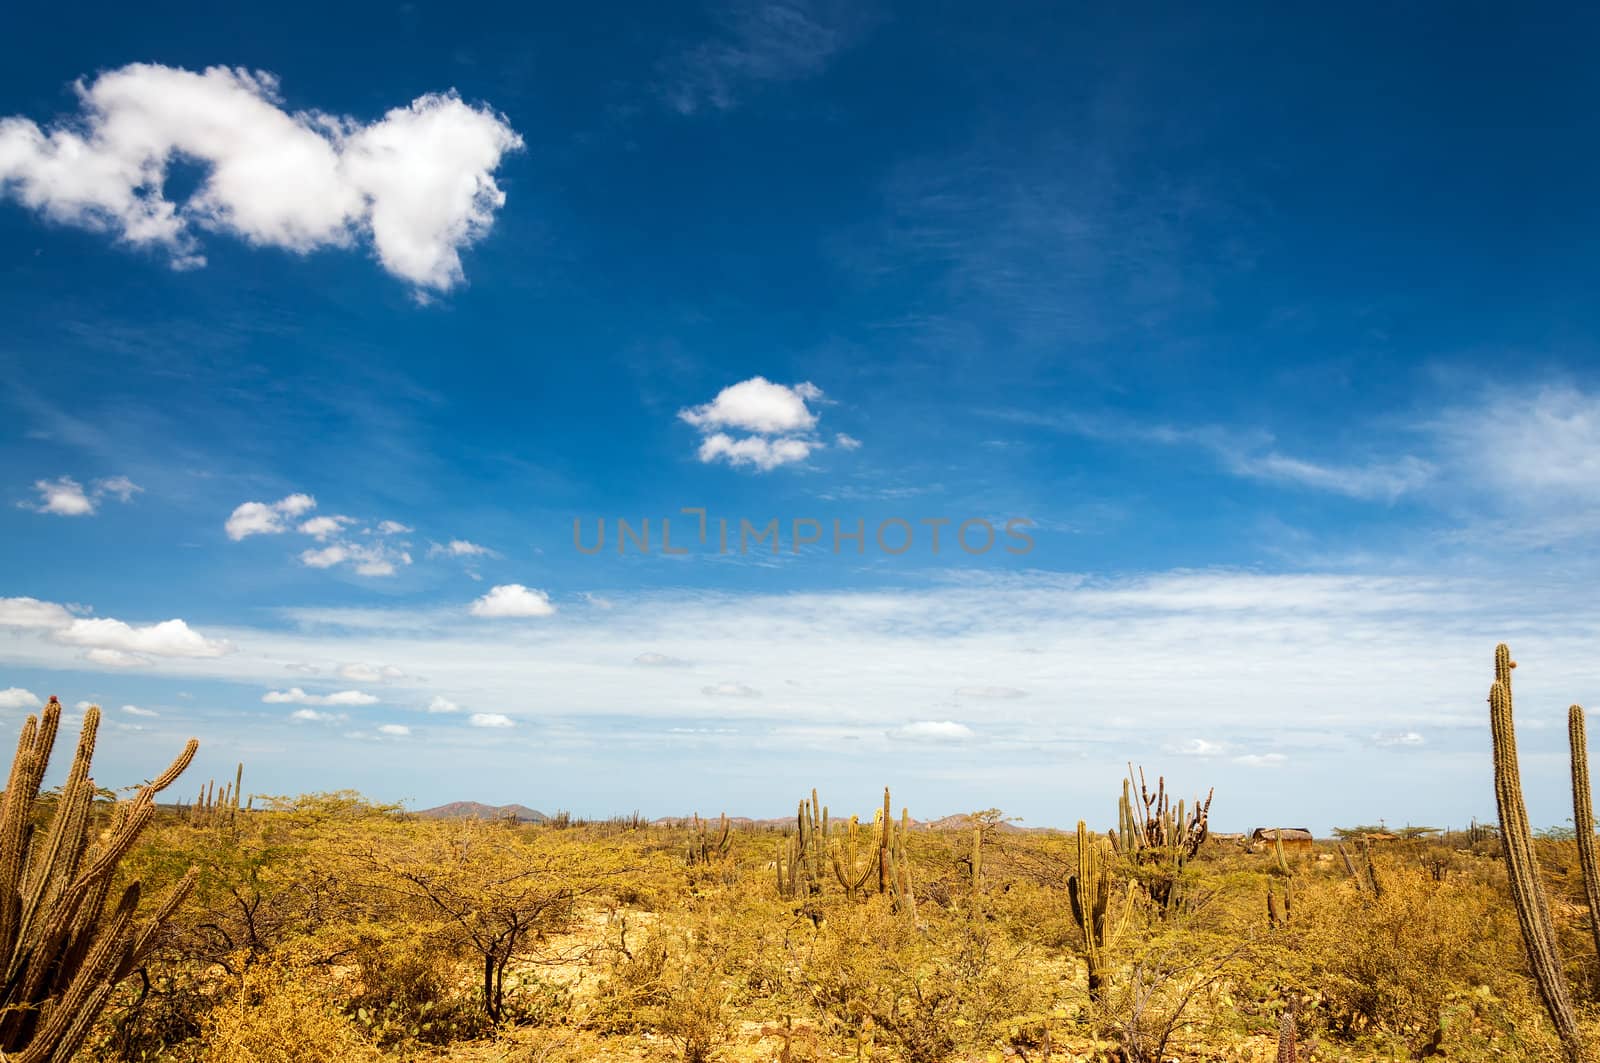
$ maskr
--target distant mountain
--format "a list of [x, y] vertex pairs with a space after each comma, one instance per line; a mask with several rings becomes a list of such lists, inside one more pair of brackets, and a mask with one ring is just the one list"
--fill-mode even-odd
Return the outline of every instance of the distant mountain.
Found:
[[541, 823], [549, 819], [543, 812], [518, 804], [492, 806], [472, 801], [458, 801], [415, 812], [418, 817], [433, 819], [460, 819], [475, 818], [483, 820], [500, 820], [514, 816], [521, 822]]

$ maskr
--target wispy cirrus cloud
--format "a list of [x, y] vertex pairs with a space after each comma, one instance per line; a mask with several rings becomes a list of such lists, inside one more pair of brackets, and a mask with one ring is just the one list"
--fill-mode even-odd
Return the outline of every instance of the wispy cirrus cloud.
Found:
[[1097, 440], [1187, 448], [1208, 454], [1223, 470], [1238, 477], [1337, 494], [1356, 499], [1391, 502], [1431, 484], [1439, 470], [1435, 463], [1415, 455], [1375, 456], [1365, 461], [1321, 461], [1285, 453], [1270, 432], [1260, 429], [1243, 430], [1213, 425], [1181, 426], [1158, 422], [1149, 423], [1118, 415], [1044, 414], [1026, 410], [995, 411], [996, 415], [1012, 422], [1041, 427]]
[[731, 0], [719, 4], [713, 12], [715, 28], [709, 38], [669, 56], [660, 65], [659, 93], [668, 106], [684, 116], [706, 110], [729, 111], [762, 85], [798, 81], [820, 75], [837, 56], [863, 39], [876, 18], [869, 6], [831, 0]]

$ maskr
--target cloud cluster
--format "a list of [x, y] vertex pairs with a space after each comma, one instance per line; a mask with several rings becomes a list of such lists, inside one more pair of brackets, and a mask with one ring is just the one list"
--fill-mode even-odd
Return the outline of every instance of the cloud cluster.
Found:
[[[324, 569], [347, 565], [359, 576], [392, 576], [399, 568], [413, 563], [406, 543], [396, 543], [389, 537], [411, 531], [409, 527], [391, 520], [380, 521], [373, 529], [365, 529], [356, 518], [343, 515], [320, 515], [293, 523], [318, 507], [315, 498], [305, 493], [295, 493], [272, 503], [253, 501], [243, 503], [235, 508], [225, 523], [226, 535], [235, 542], [255, 535], [282, 534], [292, 531], [308, 536], [323, 545], [302, 550], [297, 558], [307, 568]], [[368, 537], [364, 541], [352, 538], [349, 533], [360, 531]]]
[[[768, 471], [782, 465], [803, 462], [816, 450], [826, 446], [814, 433], [819, 417], [807, 404], [823, 400], [823, 391], [808, 381], [785, 387], [758, 376], [724, 388], [711, 402], [679, 410], [679, 419], [701, 431], [698, 459], [706, 463], [724, 461], [733, 466], [749, 466], [759, 471]], [[847, 435], [838, 437], [841, 449], [856, 449], [861, 444]]]
[[144, 490], [125, 475], [94, 480], [88, 489], [71, 477], [63, 476], [53, 480], [38, 479], [33, 486], [39, 497], [38, 502], [21, 502], [18, 507], [59, 516], [86, 516], [96, 514], [100, 502], [108, 496], [125, 503]]
[[[8, 195], [57, 222], [107, 232], [130, 244], [165, 249], [178, 269], [202, 266], [199, 232], [228, 233], [249, 243], [303, 254], [325, 247], [347, 248], [368, 239], [385, 269], [421, 290], [447, 291], [464, 278], [459, 252], [487, 232], [506, 197], [493, 177], [504, 155], [520, 148], [523, 142], [501, 114], [468, 105], [453, 93], [424, 95], [370, 123], [314, 111], [285, 110], [274, 75], [218, 66], [199, 72], [153, 64], [132, 64], [76, 85], [80, 108], [78, 119], [46, 129], [23, 117], [0, 118], [0, 195]], [[181, 203], [167, 198], [168, 167], [174, 158], [196, 161], [207, 171], [199, 187]]]
[[180, 619], [136, 626], [116, 619], [81, 616], [62, 605], [26, 597], [0, 598], [0, 627], [37, 633], [57, 643], [87, 650], [85, 657], [93, 663], [121, 667], [145, 666], [154, 658], [219, 658], [235, 651], [227, 640], [205, 638]]

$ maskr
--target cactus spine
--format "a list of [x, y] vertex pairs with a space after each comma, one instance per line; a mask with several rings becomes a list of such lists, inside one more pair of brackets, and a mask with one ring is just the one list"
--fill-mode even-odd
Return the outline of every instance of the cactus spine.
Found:
[[116, 984], [134, 971], [153, 947], [154, 934], [192, 889], [197, 873], [193, 867], [158, 906], [149, 921], [134, 923], [141, 892], [137, 881], [127, 885], [113, 905], [108, 903], [119, 863], [155, 816], [155, 796], [172, 784], [191, 761], [199, 744], [191, 738], [179, 758], [129, 800], [115, 804], [107, 828], [92, 845], [89, 839], [96, 787], [89, 773], [100, 716], [98, 706], [86, 709], [72, 766], [44, 830], [32, 829], [40, 789], [60, 722], [61, 704], [53, 696], [40, 715], [26, 718], [0, 809], [0, 964], [4, 967], [0, 993], [0, 1057], [22, 1063], [64, 1063], [76, 1052]]
[[1131, 916], [1134, 897], [1132, 886], [1127, 889], [1114, 910], [1110, 872], [1102, 864], [1102, 841], [1093, 837], [1088, 830], [1085, 822], [1080, 820], [1077, 829], [1078, 873], [1068, 878], [1068, 891], [1073, 915], [1083, 935], [1083, 955], [1087, 970], [1089, 994], [1095, 1003], [1103, 1002], [1111, 968], [1110, 955]]
[[1531, 967], [1542, 998], [1571, 1063], [1583, 1063], [1587, 1057], [1562, 968], [1546, 894], [1541, 879], [1521, 786], [1514, 728], [1511, 672], [1515, 665], [1504, 642], [1495, 650], [1495, 677], [1489, 696], [1496, 798], [1510, 886]]

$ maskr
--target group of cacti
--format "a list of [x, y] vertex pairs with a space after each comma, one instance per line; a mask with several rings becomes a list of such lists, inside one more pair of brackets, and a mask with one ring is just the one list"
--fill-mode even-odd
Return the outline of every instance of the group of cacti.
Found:
[[719, 829], [714, 833], [708, 829], [709, 823], [694, 814], [686, 849], [686, 861], [690, 866], [705, 865], [725, 860], [731, 850], [732, 840], [731, 825], [726, 814], [721, 815]]
[[[0, 808], [0, 1050], [0, 1058], [18, 1063], [64, 1063], [77, 1051], [117, 983], [138, 969], [153, 948], [156, 932], [192, 889], [198, 872], [193, 868], [173, 887], [148, 919], [136, 920], [140, 897], [139, 882], [127, 883], [113, 903], [110, 898], [120, 862], [155, 817], [155, 796], [172, 784], [192, 760], [199, 744], [191, 738], [182, 753], [165, 771], [105, 813], [95, 809], [96, 787], [89, 773], [101, 713], [97, 707], [86, 708], [74, 760], [59, 795], [40, 801], [40, 790], [60, 721], [62, 706], [53, 696], [40, 715], [26, 718]], [[53, 803], [46, 826], [35, 824], [35, 815]]]
[[[1513, 718], [1512, 671], [1516, 666], [1505, 643], [1495, 651], [1495, 677], [1489, 697], [1496, 798], [1510, 887], [1530, 963], [1541, 996], [1571, 1063], [1582, 1063], [1589, 1059], [1564, 973], [1548, 899], [1542, 882], [1521, 786]], [[1600, 872], [1597, 868], [1583, 708], [1574, 704], [1568, 709], [1575, 825], [1582, 871], [1598, 950], [1600, 946]]]
[[1174, 807], [1161, 776], [1154, 794], [1148, 789], [1142, 767], [1136, 771], [1130, 763], [1128, 777], [1124, 779], [1118, 806], [1118, 829], [1108, 832], [1109, 842], [1115, 851], [1143, 869], [1139, 879], [1152, 899], [1163, 912], [1172, 901], [1178, 874], [1204, 843], [1208, 834], [1208, 820], [1214, 789], [1202, 800], [1197, 798], [1191, 809], [1181, 798]]
[[857, 817], [852, 816], [841, 829], [831, 821], [827, 807], [821, 805], [815, 788], [809, 801], [802, 799], [798, 805], [795, 833], [789, 836], [785, 851], [776, 862], [778, 893], [791, 899], [823, 893], [829, 870], [847, 897], [855, 898], [870, 892], [875, 877], [877, 893], [889, 897], [895, 910], [915, 919], [915, 901], [906, 842], [911, 830], [909, 812], [903, 809], [899, 821], [893, 819], [890, 790], [885, 787], [882, 811], [875, 816], [870, 837], [864, 832]]
[[189, 824], [200, 827], [208, 827], [235, 823], [241, 811], [248, 813], [253, 810], [253, 794], [241, 808], [243, 762], [237, 765], [235, 780], [218, 791], [215, 779], [202, 787], [194, 802], [185, 810]]

